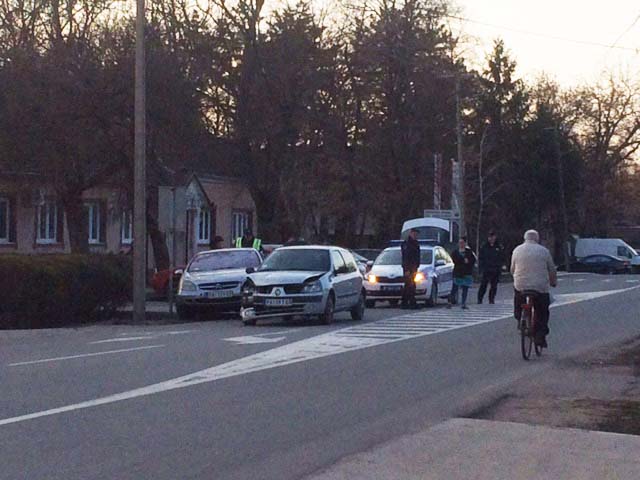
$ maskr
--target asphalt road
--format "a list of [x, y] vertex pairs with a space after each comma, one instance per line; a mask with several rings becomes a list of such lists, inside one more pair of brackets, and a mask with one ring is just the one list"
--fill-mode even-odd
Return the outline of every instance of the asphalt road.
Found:
[[243, 327], [238, 320], [158, 326], [107, 326], [28, 332], [0, 332], [0, 479], [297, 479], [328, 466], [343, 457], [404, 434], [414, 432], [483, 404], [499, 387], [528, 374], [534, 383], [550, 364], [566, 356], [640, 334], [640, 277], [575, 274], [561, 277], [551, 318], [550, 348], [540, 360], [521, 361], [515, 321], [509, 317], [509, 285], [502, 285], [497, 306], [472, 304], [468, 311], [438, 307], [409, 314], [389, 307], [367, 311], [365, 322], [352, 322], [346, 315], [330, 326], [275, 322], [256, 327]]

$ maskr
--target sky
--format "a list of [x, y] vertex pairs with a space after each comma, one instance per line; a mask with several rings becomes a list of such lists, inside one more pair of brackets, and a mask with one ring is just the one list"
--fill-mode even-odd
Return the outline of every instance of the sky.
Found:
[[530, 82], [543, 73], [555, 79], [564, 86], [569, 87], [597, 81], [606, 70], [640, 79], [640, 0], [535, 0], [457, 0], [461, 17], [468, 20], [451, 20], [454, 31], [463, 33], [468, 42], [465, 48], [465, 57], [471, 59], [470, 65], [477, 68], [481, 66], [495, 38], [502, 38], [518, 64], [518, 76]]

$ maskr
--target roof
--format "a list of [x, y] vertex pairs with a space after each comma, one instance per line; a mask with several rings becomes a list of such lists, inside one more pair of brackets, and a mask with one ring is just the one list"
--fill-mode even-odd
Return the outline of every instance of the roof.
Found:
[[281, 247], [277, 250], [306, 250], [310, 249], [317, 250], [325, 250], [327, 251], [336, 249], [347, 250], [347, 249], [337, 246], [315, 245], [298, 245], [294, 246]]

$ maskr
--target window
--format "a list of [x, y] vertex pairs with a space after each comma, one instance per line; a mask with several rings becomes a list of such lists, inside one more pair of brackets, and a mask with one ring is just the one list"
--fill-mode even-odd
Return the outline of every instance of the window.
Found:
[[123, 245], [128, 245], [133, 243], [133, 218], [132, 211], [128, 210], [124, 210], [122, 214], [121, 229], [121, 241]]
[[358, 271], [358, 268], [355, 260], [353, 256], [350, 252], [346, 251], [341, 251], [342, 256], [346, 264], [349, 273], [353, 273]]
[[58, 209], [56, 203], [50, 200], [48, 200], [37, 207], [37, 243], [44, 244], [56, 243], [58, 231]]
[[245, 212], [233, 212], [232, 235], [233, 240], [243, 236], [245, 232], [249, 227], [249, 214]]
[[617, 249], [617, 255], [621, 257], [624, 257], [629, 259], [633, 258], [632, 252], [626, 247], [624, 246], [618, 246]]
[[334, 272], [339, 273], [346, 273], [347, 271], [347, 267], [343, 258], [340, 252], [333, 250], [331, 254], [333, 260], [334, 268]]
[[198, 223], [197, 227], [198, 235], [198, 244], [209, 244], [211, 235], [211, 211], [206, 209], [200, 209], [198, 213]]
[[101, 243], [101, 236], [103, 232], [101, 232], [101, 213], [100, 204], [96, 202], [86, 204], [85, 208], [87, 213], [88, 223], [88, 240], [89, 244], [97, 244]]
[[0, 243], [9, 243], [10, 239], [10, 207], [9, 200], [5, 198], [0, 198]]

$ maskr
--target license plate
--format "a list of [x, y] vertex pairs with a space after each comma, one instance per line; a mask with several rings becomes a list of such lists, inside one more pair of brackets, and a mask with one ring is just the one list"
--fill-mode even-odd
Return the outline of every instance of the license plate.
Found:
[[395, 285], [393, 286], [382, 286], [381, 289], [382, 291], [386, 291], [397, 292], [402, 290], [404, 286], [400, 285]]
[[292, 303], [292, 299], [266, 299], [265, 301], [265, 305], [268, 306], [284, 306], [291, 305]]
[[208, 298], [212, 298], [216, 299], [223, 298], [229, 298], [233, 296], [233, 291], [231, 290], [221, 290], [217, 291], [212, 291], [206, 292], [207, 299]]

